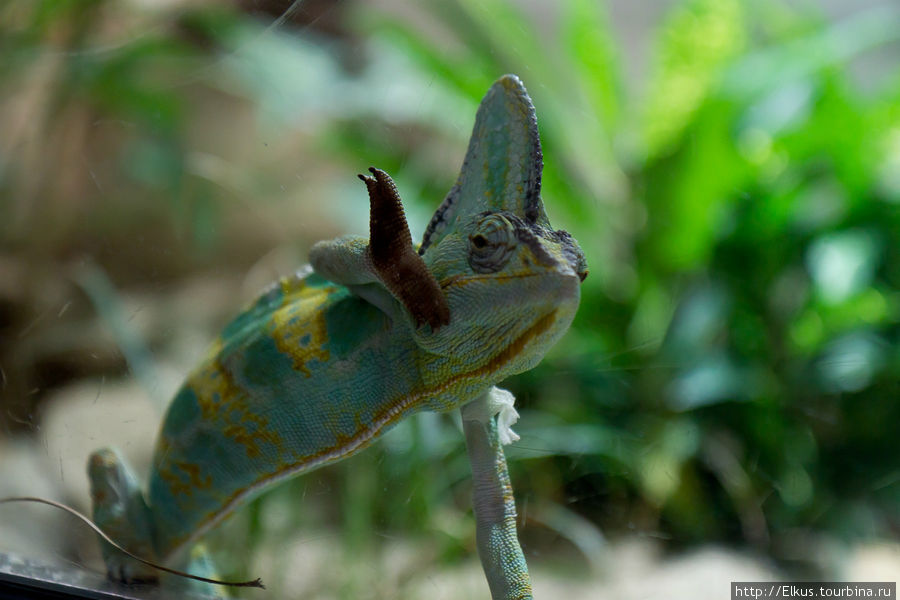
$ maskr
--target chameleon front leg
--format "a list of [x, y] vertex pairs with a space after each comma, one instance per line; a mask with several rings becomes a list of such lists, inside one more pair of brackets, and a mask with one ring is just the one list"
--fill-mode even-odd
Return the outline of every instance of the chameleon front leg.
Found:
[[516, 415], [512, 406], [513, 396], [508, 391], [494, 387], [461, 409], [468, 454], [473, 474], [473, 508], [476, 519], [476, 536], [479, 554], [489, 584], [492, 600], [529, 600], [533, 598], [530, 580], [525, 559], [517, 538], [515, 502], [502, 445], [518, 438], [509, 428]]

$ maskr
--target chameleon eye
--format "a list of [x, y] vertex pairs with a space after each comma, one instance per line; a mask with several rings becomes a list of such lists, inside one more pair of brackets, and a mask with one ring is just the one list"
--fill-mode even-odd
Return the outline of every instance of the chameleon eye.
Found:
[[480, 273], [490, 273], [497, 272], [505, 266], [511, 256], [516, 244], [514, 228], [508, 220], [498, 214], [491, 214], [483, 218], [469, 237], [469, 264], [474, 271]]

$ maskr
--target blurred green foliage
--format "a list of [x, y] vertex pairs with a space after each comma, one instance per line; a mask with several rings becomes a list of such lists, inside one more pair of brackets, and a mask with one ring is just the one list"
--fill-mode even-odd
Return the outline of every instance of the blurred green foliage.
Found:
[[[546, 160], [544, 196], [554, 224], [563, 223], [584, 246], [593, 275], [585, 282], [582, 307], [569, 336], [540, 367], [510, 383], [525, 406], [514, 476], [521, 498], [564, 505], [612, 532], [638, 528], [681, 544], [717, 540], [749, 544], [782, 560], [798, 558], [792, 538], [826, 532], [844, 540], [896, 535], [900, 521], [900, 454], [895, 450], [900, 421], [900, 189], [897, 178], [900, 125], [900, 12], [885, 8], [857, 14], [837, 23], [775, 3], [750, 4], [732, 0], [690, 0], [680, 3], [663, 21], [644, 94], [631, 92], [622, 80], [621, 51], [600, 4], [576, 0], [564, 3], [558, 31], [548, 34], [507, 2], [429, 3], [440, 23], [462, 44], [450, 53], [420, 29], [374, 16], [374, 34], [398, 46], [433, 80], [476, 103], [491, 80], [505, 71], [521, 74], [538, 107]], [[863, 89], [851, 67], [867, 51], [886, 44], [894, 51], [883, 74]]]
[[[714, 541], [749, 545], [779, 560], [798, 560], [797, 539], [896, 537], [900, 528], [900, 137], [900, 11], [884, 7], [836, 21], [774, 1], [682, 0], [662, 20], [645, 81], [624, 76], [626, 46], [600, 2], [563, 1], [548, 25], [506, 0], [433, 0], [408, 8], [417, 18], [356, 4], [342, 8], [343, 38], [278, 24], [267, 28], [233, 8], [182, 9], [110, 48], [90, 46], [90, 31], [121, 8], [99, 1], [13, 3], [0, 10], [0, 80], [5, 94], [34, 77], [44, 77], [51, 90], [39, 116], [49, 140], [79, 105], [93, 117], [128, 122], [104, 158], [121, 177], [97, 199], [113, 216], [81, 223], [58, 181], [34, 181], [28, 154], [7, 143], [0, 154], [0, 203], [9, 217], [1, 227], [6, 247], [22, 252], [51, 237], [59, 247], [97, 249], [90, 241], [100, 235], [107, 245], [148, 223], [183, 234], [160, 238], [178, 248], [166, 277], [217, 266], [217, 253], [230, 242], [222, 235], [222, 187], [231, 195], [272, 190], [265, 165], [220, 165], [191, 148], [190, 123], [202, 109], [195, 83], [246, 98], [270, 124], [306, 129], [317, 158], [352, 172], [373, 163], [394, 174], [420, 230], [455, 177], [477, 103], [494, 78], [509, 71], [521, 75], [537, 106], [545, 159], [543, 195], [553, 224], [569, 230], [584, 247], [591, 270], [573, 330], [539, 367], [507, 383], [522, 405], [521, 442], [510, 450], [516, 493], [532, 526], [523, 533], [530, 548], [563, 537], [589, 553], [582, 523], [612, 535], [636, 531], [665, 539], [673, 546]], [[439, 533], [439, 555], [448, 558], [472, 552], [472, 529], [457, 519], [467, 503], [467, 466], [453, 419], [424, 414], [399, 427], [372, 451], [319, 475], [299, 480], [252, 506], [241, 526], [257, 541], [273, 535], [262, 513], [322, 484], [341, 500], [323, 512], [342, 523], [347, 546], [357, 557], [383, 529]], [[358, 213], [360, 189], [333, 185], [338, 214]], [[877, 75], [861, 82], [859, 61], [886, 47]], [[349, 48], [367, 59], [348, 73], [334, 57]], [[118, 273], [107, 263], [119, 286], [148, 275], [142, 267]], [[32, 201], [61, 210], [34, 215]], [[60, 152], [57, 160], [81, 160], [79, 153]], [[48, 39], [60, 50], [47, 59]]]

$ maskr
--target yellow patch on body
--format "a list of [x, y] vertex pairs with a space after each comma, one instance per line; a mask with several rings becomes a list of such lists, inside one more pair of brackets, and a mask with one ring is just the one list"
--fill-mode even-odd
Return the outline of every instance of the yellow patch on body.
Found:
[[[267, 418], [256, 413], [250, 403], [250, 399], [232, 380], [227, 370], [217, 361], [212, 361], [191, 377], [191, 387], [195, 393], [204, 420], [226, 420], [231, 423], [222, 428], [223, 434], [244, 447], [248, 457], [255, 458], [261, 455], [260, 443], [266, 442], [279, 447], [283, 442], [279, 433], [269, 428], [269, 422]], [[251, 429], [247, 426], [252, 423], [255, 427]]]
[[327, 300], [330, 290], [326, 288], [308, 288], [302, 293], [294, 293], [286, 295], [282, 307], [273, 313], [271, 335], [279, 351], [291, 357], [295, 371], [303, 373], [307, 378], [312, 375], [306, 364], [309, 360], [315, 359], [321, 362], [329, 361], [329, 351], [323, 347], [328, 340], [325, 311], [318, 309]]
[[212, 477], [208, 474], [201, 477], [201, 467], [197, 464], [180, 461], [175, 464], [176, 466], [183, 471], [188, 474], [192, 487], [200, 489], [209, 489], [212, 485]]
[[159, 469], [157, 473], [160, 479], [162, 479], [168, 486], [171, 492], [174, 497], [189, 495], [191, 495], [192, 491], [191, 485], [178, 475], [167, 469]]

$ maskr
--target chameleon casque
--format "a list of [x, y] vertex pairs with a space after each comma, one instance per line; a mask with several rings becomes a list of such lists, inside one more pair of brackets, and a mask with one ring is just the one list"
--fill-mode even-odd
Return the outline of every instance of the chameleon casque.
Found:
[[[473, 471], [473, 499], [479, 552], [494, 600], [532, 598], [530, 578], [517, 538], [515, 505], [501, 445], [518, 438], [508, 429], [516, 417], [511, 394], [494, 386], [506, 377], [532, 368], [569, 327], [580, 301], [580, 283], [587, 273], [583, 252], [568, 232], [552, 230], [541, 200], [542, 156], [534, 108], [520, 79], [508, 74], [493, 84], [481, 103], [460, 176], [433, 217], [418, 248], [414, 248], [397, 191], [388, 174], [373, 168], [363, 177], [371, 204], [370, 237], [344, 237], [316, 244], [310, 251], [310, 268], [274, 283], [226, 327], [168, 407], [156, 445], [146, 492], [114, 449], [93, 452], [88, 465], [95, 523], [130, 552], [181, 568], [202, 569], [193, 548], [197, 539], [230, 513], [280, 481], [355, 454], [406, 416], [421, 410], [448, 411], [461, 407], [468, 453]], [[154, 572], [104, 543], [104, 556], [110, 577], [127, 582], [157, 578]]]

